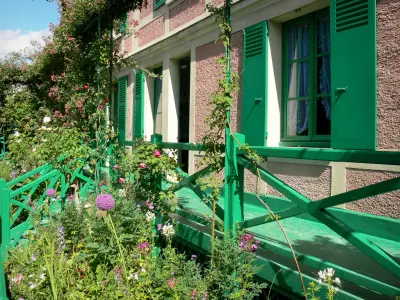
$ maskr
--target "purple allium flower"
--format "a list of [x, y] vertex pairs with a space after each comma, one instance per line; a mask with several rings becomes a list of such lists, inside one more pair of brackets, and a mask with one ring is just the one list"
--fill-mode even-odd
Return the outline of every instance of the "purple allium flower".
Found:
[[13, 170], [10, 174], [11, 179], [12, 178], [15, 178], [16, 176], [15, 170], [14, 172]]
[[195, 260], [197, 257], [197, 255], [193, 254], [191, 256], [191, 260]]
[[111, 210], [115, 205], [115, 201], [112, 195], [108, 194], [102, 194], [98, 196], [96, 200], [96, 205], [98, 209], [105, 211]]
[[143, 242], [138, 245], [137, 248], [139, 250], [142, 252], [146, 253], [147, 252], [150, 250], [150, 246], [148, 242], [146, 241], [147, 242]]
[[49, 197], [55, 197], [56, 195], [56, 190], [52, 188], [51, 188], [46, 191], [46, 195]]
[[239, 247], [245, 251], [252, 252], [257, 250], [260, 243], [260, 241], [259, 240], [255, 240], [254, 235], [246, 234], [244, 235], [243, 235], [239, 244]]

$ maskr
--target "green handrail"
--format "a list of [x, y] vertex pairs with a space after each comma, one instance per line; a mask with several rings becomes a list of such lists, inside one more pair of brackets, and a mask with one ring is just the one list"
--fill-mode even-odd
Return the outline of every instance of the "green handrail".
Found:
[[6, 155], [6, 144], [5, 137], [1, 136], [0, 139], [0, 159], [4, 158]]

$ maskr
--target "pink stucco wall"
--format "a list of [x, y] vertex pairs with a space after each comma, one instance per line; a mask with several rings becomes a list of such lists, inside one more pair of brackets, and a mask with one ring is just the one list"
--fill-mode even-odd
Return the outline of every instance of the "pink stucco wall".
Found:
[[224, 4], [224, 0], [212, 0], [212, 4], [215, 6], [219, 6], [223, 4]]
[[138, 31], [139, 40], [138, 42], [140, 47], [164, 35], [165, 31], [165, 15], [163, 15], [155, 19], [143, 27]]
[[[345, 205], [346, 209], [349, 209], [361, 212], [369, 213], [377, 215], [396, 218], [400, 218], [400, 191], [395, 191], [353, 202]], [[377, 171], [354, 169], [346, 169], [346, 189], [347, 191], [356, 189], [361, 187], [379, 182], [400, 176], [400, 173]]]
[[184, 0], [169, 10], [169, 30], [171, 31], [180, 26], [192, 20], [198, 16], [205, 12], [205, 0]]
[[381, 0], [377, 2], [378, 60], [378, 148], [381, 150], [400, 150], [400, 59], [400, 39], [399, 41], [400, 31], [399, 23], [400, 17], [400, 1], [386, 0]]
[[[224, 55], [224, 48], [222, 43], [211, 42], [196, 49], [196, 85], [195, 89], [196, 93], [195, 110], [195, 141], [199, 143], [206, 132], [205, 118], [210, 114], [211, 108], [209, 105], [211, 95], [218, 89], [218, 79], [220, 79], [222, 75], [221, 67], [217, 64], [216, 59]], [[232, 38], [232, 71], [240, 74], [242, 69], [243, 41], [243, 35], [241, 31], [234, 34]], [[241, 92], [234, 96], [231, 111], [231, 125], [233, 130], [237, 130], [240, 129], [240, 116], [237, 112], [241, 110]]]
[[139, 15], [139, 19], [141, 20], [148, 16], [149, 15], [153, 13], [154, 4], [154, 0], [147, 0], [147, 5], [145, 4], [143, 5]]
[[[330, 196], [331, 192], [331, 168], [326, 166], [309, 165], [275, 162], [267, 162], [267, 170], [289, 185], [296, 190], [312, 200], [318, 200]], [[270, 186], [267, 186], [266, 194], [274, 196], [283, 197], [283, 195]]]
[[124, 39], [124, 53], [127, 54], [131, 52], [132, 52], [133, 43], [133, 39], [132, 35]]

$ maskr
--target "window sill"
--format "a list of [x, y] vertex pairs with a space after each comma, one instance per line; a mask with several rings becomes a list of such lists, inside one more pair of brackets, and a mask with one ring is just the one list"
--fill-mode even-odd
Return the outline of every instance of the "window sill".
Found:
[[279, 143], [279, 146], [284, 147], [300, 147], [309, 148], [307, 147], [314, 148], [329, 148], [331, 147], [330, 143], [331, 145], [330, 141], [287, 141], [284, 140]]

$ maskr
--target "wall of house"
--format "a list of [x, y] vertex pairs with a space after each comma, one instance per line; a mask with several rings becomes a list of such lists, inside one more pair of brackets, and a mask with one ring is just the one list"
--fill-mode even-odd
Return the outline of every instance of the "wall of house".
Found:
[[[213, 43], [218, 36], [218, 29], [214, 20], [205, 10], [205, 6], [210, 0], [170, 0], [162, 7], [155, 12], [150, 1], [148, 8], [132, 15], [141, 22], [137, 28], [139, 33], [137, 38], [124, 37], [124, 43], [129, 43], [132, 47], [124, 45], [124, 49], [130, 50], [127, 56], [131, 56], [143, 66], [148, 68], [163, 65], [162, 118], [162, 134], [165, 141], [176, 142], [177, 132], [179, 87], [178, 82], [178, 62], [181, 57], [190, 55], [191, 59], [191, 75], [190, 142], [200, 142], [207, 129], [204, 121], [210, 110], [207, 104], [211, 95], [217, 88], [217, 80], [221, 73], [215, 61], [218, 56], [223, 55], [223, 45]], [[267, 127], [268, 135], [267, 146], [278, 147], [280, 140], [281, 100], [282, 22], [330, 5], [328, 0], [237, 0], [232, 10], [233, 43], [232, 62], [234, 71], [240, 74], [242, 69], [243, 41], [243, 29], [264, 20], [268, 20], [269, 36], [268, 61], [268, 106]], [[263, 167], [313, 201], [348, 191], [400, 175], [400, 167], [375, 164], [366, 164], [299, 160], [293, 159], [269, 158]], [[377, 141], [379, 150], [400, 150], [400, 92], [397, 88], [400, 84], [400, 70], [398, 61], [400, 56], [400, 44], [396, 42], [399, 31], [396, 20], [400, 19], [400, 1], [382, 0], [377, 2], [378, 46], [378, 124]], [[347, 209], [379, 215], [400, 218], [400, 192], [394, 192], [348, 204], [341, 206]], [[246, 190], [253, 192], [257, 190], [272, 196], [281, 196], [278, 192], [266, 184], [258, 182], [254, 176], [246, 172], [245, 180]], [[232, 109], [232, 126], [240, 131], [241, 92], [234, 99]], [[203, 154], [191, 152], [189, 159], [189, 173], [196, 171], [196, 164]], [[145, 107], [152, 105], [151, 91], [145, 95]], [[152, 120], [146, 120], [145, 131], [151, 133], [152, 124]], [[212, 0], [215, 5], [221, 4], [223, 0]]]

